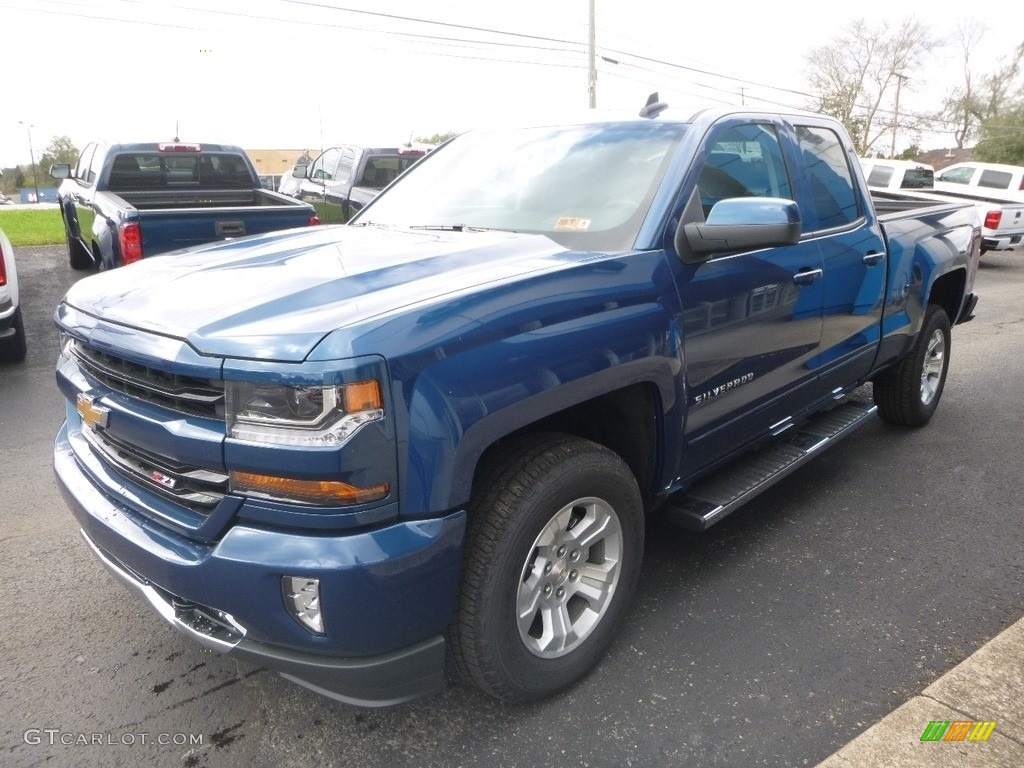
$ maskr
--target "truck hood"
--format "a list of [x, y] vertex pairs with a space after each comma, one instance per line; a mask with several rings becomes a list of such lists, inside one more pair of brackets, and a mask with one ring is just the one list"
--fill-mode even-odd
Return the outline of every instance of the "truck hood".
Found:
[[65, 296], [66, 304], [101, 319], [140, 330], [185, 340], [201, 354], [295, 362], [303, 360], [323, 337], [334, 330], [413, 304], [441, 299], [487, 283], [503, 281], [529, 273], [554, 269], [594, 255], [568, 251], [544, 236], [485, 231], [431, 231], [379, 227], [325, 226], [240, 239], [166, 254], [80, 280]]

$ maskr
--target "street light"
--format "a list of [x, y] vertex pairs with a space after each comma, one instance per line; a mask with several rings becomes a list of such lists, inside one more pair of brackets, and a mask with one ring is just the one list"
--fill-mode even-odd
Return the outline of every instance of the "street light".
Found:
[[27, 124], [23, 121], [19, 121], [19, 125], [24, 125], [27, 131], [30, 153], [30, 157], [35, 195], [35, 202], [39, 204], [39, 191], [35, 164], [33, 146], [32, 148], [31, 129], [35, 126]]
[[909, 78], [905, 75], [898, 72], [893, 73], [897, 79], [897, 83], [894, 112], [894, 118], [892, 130], [892, 140], [890, 157], [895, 159], [896, 135], [899, 119], [899, 103], [901, 86], [903, 81]]

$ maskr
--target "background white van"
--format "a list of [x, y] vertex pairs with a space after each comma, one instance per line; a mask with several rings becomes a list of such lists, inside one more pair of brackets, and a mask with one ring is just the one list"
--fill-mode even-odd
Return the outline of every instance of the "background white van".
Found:
[[860, 162], [869, 187], [889, 190], [912, 189], [929, 189], [933, 188], [934, 171], [933, 167], [927, 164], [903, 160], [888, 160], [869, 158], [861, 158]]

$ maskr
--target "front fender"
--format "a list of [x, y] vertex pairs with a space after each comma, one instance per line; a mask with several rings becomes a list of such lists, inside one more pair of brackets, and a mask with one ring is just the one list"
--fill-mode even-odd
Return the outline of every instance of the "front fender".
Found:
[[435, 363], [418, 377], [409, 402], [408, 443], [405, 460], [401, 510], [403, 516], [425, 516], [467, 503], [474, 474], [482, 453], [498, 439], [567, 408], [638, 383], [649, 383], [657, 387], [664, 411], [668, 411], [678, 399], [676, 389], [681, 362], [676, 335], [669, 333], [665, 310], [655, 303], [614, 309], [595, 316], [570, 320], [469, 350]]

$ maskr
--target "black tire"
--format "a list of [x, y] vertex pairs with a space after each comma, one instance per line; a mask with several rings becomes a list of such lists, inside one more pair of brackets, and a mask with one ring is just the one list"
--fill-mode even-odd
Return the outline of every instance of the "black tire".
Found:
[[950, 321], [945, 311], [937, 305], [928, 305], [921, 330], [911, 351], [899, 365], [874, 380], [873, 387], [873, 400], [878, 407], [881, 418], [890, 423], [905, 426], [921, 426], [928, 422], [936, 410], [944, 388], [948, 367], [951, 344]]
[[25, 359], [27, 351], [26, 337], [20, 305], [15, 311], [13, 325], [15, 332], [13, 336], [0, 341], [0, 362], [5, 363], [21, 362]]
[[[509, 702], [546, 697], [574, 683], [588, 672], [606, 649], [631, 601], [639, 578], [643, 549], [645, 519], [640, 493], [631, 471], [618, 455], [595, 443], [569, 436], [545, 434], [516, 439], [487, 461], [474, 487], [470, 505], [463, 578], [457, 609], [448, 633], [450, 660], [459, 675], [492, 696]], [[553, 616], [565, 622], [556, 626]]]

